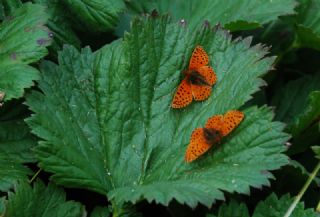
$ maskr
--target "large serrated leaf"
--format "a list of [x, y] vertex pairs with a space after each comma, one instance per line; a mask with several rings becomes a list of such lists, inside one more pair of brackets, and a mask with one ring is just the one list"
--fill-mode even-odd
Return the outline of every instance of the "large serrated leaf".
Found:
[[190, 28], [193, 28], [207, 20], [211, 23], [215, 24], [220, 23], [227, 28], [234, 31], [239, 30], [250, 29], [259, 27], [273, 20], [276, 20], [278, 16], [281, 16], [295, 13], [293, 8], [296, 6], [296, 2], [292, 0], [282, 0], [262, 1], [240, 0], [236, 1], [230, 0], [215, 0], [217, 1], [203, 0], [196, 1], [188, 0], [178, 0], [174, 1], [166, 0], [155, 0], [149, 1], [145, 0], [141, 1], [137, 0], [128, 1], [128, 7], [135, 13], [143, 13], [150, 12], [154, 9], [158, 10], [161, 13], [165, 13], [169, 12], [176, 20], [181, 19], [185, 19]]
[[84, 211], [83, 207], [79, 203], [72, 201], [66, 201], [65, 194], [63, 190], [59, 188], [52, 184], [46, 186], [40, 181], [34, 182], [33, 188], [28, 184], [24, 182], [19, 183], [16, 188], [14, 192], [8, 192], [8, 200], [6, 209], [5, 216], [16, 217], [78, 217], [82, 217]]
[[[287, 163], [287, 157], [280, 153], [285, 150], [283, 144], [289, 137], [281, 132], [284, 126], [277, 122], [272, 122], [273, 114], [267, 107], [258, 108], [254, 107], [245, 110], [245, 119], [238, 129], [224, 141], [222, 147], [212, 150], [202, 158], [191, 164], [184, 163], [184, 154], [192, 131], [197, 127], [201, 127], [210, 116], [241, 107], [264, 82], [259, 77], [269, 70], [274, 58], [265, 56], [266, 50], [260, 45], [250, 47], [251, 38], [231, 40], [231, 36], [221, 30], [214, 31], [210, 28], [202, 28], [195, 32], [178, 23], [170, 23], [166, 17], [134, 21], [131, 32], [122, 41], [118, 41], [99, 50], [95, 55], [88, 49], [84, 49], [81, 54], [73, 48], [67, 46], [59, 57], [59, 66], [48, 61], [42, 65], [43, 76], [38, 85], [44, 93], [34, 92], [27, 97], [27, 103], [35, 113], [27, 122], [36, 134], [44, 140], [35, 150], [42, 168], [55, 173], [52, 177], [57, 183], [69, 186], [86, 188], [105, 194], [117, 204], [127, 201], [135, 202], [144, 198], [150, 201], [154, 200], [166, 205], [174, 198], [179, 202], [194, 206], [199, 202], [209, 206], [214, 200], [223, 198], [222, 190], [232, 192], [249, 193], [249, 186], [268, 185], [272, 175], [266, 170], [274, 170]], [[186, 68], [193, 49], [200, 43], [209, 54], [210, 62], [217, 74], [218, 80], [209, 99], [200, 103], [194, 103], [185, 109], [173, 110], [170, 105], [175, 90], [180, 81], [181, 72]]]
[[37, 61], [47, 54], [46, 46], [50, 45], [51, 41], [50, 32], [44, 25], [46, 22], [48, 17], [43, 6], [28, 3], [17, 9], [5, 20], [1, 23], [0, 30], [0, 44], [1, 48], [0, 53], [0, 91], [5, 93], [5, 100], [9, 100], [13, 98], [18, 98], [22, 96], [25, 88], [27, 88], [33, 85], [33, 81], [39, 79], [39, 73], [37, 69], [27, 65], [28, 64]]

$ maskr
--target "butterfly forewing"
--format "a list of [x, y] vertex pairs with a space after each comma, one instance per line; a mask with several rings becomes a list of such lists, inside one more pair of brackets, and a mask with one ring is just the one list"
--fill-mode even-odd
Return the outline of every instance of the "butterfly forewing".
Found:
[[191, 57], [189, 65], [189, 70], [194, 70], [202, 66], [204, 66], [208, 64], [209, 62], [209, 58], [207, 54], [204, 49], [200, 46], [197, 46], [194, 50]]
[[213, 116], [207, 120], [207, 122], [205, 126], [205, 128], [218, 130], [220, 131], [222, 126], [223, 120], [223, 115], [216, 115], [214, 116]]

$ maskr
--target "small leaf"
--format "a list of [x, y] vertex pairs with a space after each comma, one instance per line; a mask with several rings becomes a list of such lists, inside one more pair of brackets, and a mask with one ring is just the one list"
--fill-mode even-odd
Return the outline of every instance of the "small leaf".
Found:
[[4, 14], [6, 14], [6, 16], [9, 16], [13, 11], [21, 6], [22, 6], [22, 4], [21, 0], [2, 0], [2, 2], [0, 4], [2, 4], [4, 10]]
[[291, 153], [296, 153], [304, 150], [314, 141], [319, 137], [318, 128], [317, 123], [319, 123], [320, 113], [320, 91], [316, 91], [320, 89], [320, 78], [319, 74], [314, 76], [305, 76], [293, 81], [288, 82], [286, 86], [281, 89], [277, 95], [273, 98], [272, 104], [276, 106], [276, 119], [288, 123], [287, 129], [286, 127], [287, 132], [291, 133], [294, 139], [293, 145], [290, 149]]
[[[170, 23], [167, 17], [154, 18], [145, 21], [137, 19], [132, 26], [132, 32], [121, 41], [119, 40], [99, 50], [94, 54], [87, 48], [80, 53], [72, 47], [66, 47], [59, 57], [59, 65], [46, 61], [42, 66], [42, 78], [39, 84], [42, 93], [35, 91], [27, 97], [27, 103], [35, 114], [27, 121], [33, 132], [44, 140], [35, 150], [41, 166], [46, 170], [54, 173], [52, 180], [66, 186], [86, 188], [106, 195], [118, 205], [126, 201], [136, 202], [142, 199], [167, 204], [174, 198], [180, 203], [185, 203], [193, 207], [199, 202], [209, 206], [217, 199], [223, 199], [222, 189], [229, 192], [249, 193], [249, 186], [258, 187], [269, 184], [269, 179], [273, 176], [267, 171], [277, 169], [288, 162], [287, 156], [281, 154], [285, 149], [283, 143], [288, 139], [288, 135], [282, 132], [283, 124], [272, 121], [273, 113], [266, 107], [257, 108], [253, 107], [245, 110], [245, 119], [235, 131], [225, 139], [221, 147], [214, 148], [202, 158], [188, 165], [184, 161], [184, 155], [192, 131], [197, 127], [204, 126], [206, 120], [214, 114], [222, 114], [229, 110], [241, 107], [264, 82], [259, 78], [271, 68], [274, 57], [265, 57], [266, 51], [262, 45], [250, 46], [251, 38], [231, 40], [231, 36], [221, 29], [214, 31], [208, 28], [202, 28], [196, 32], [185, 28], [178, 23]], [[195, 103], [182, 110], [173, 110], [170, 106], [174, 92], [180, 81], [181, 72], [187, 67], [190, 56], [195, 46], [201, 44], [208, 53], [210, 62], [217, 74], [218, 80], [209, 99], [200, 103]]]
[[214, 25], [218, 23], [227, 28], [233, 31], [257, 28], [269, 22], [278, 18], [278, 16], [282, 16], [295, 13], [294, 10], [296, 2], [292, 0], [253, 1], [247, 0], [230, 1], [218, 0], [214, 1], [206, 0], [201, 0], [196, 2], [191, 0], [180, 1], [160, 0], [154, 0], [150, 1], [144, 0], [135, 0], [127, 2], [127, 3], [132, 12], [138, 14], [145, 13], [149, 13], [154, 9], [158, 10], [161, 13], [170, 13], [176, 20], [185, 19], [190, 28], [193, 29], [207, 20]]
[[0, 91], [5, 93], [5, 101], [9, 100], [13, 98], [20, 98], [23, 94], [23, 90], [33, 85], [33, 81], [39, 79], [39, 72], [34, 68], [26, 64], [28, 64], [37, 61], [48, 53], [46, 47], [51, 44], [51, 40], [49, 30], [44, 25], [46, 22], [48, 17], [43, 7], [41, 6], [28, 3], [17, 9], [5, 20], [0, 24], [0, 42], [1, 46], [0, 57]]
[[299, 42], [301, 46], [308, 47], [314, 49], [320, 50], [320, 14], [318, 13], [320, 9], [320, 0], [299, 0], [298, 14], [297, 21], [298, 25], [297, 26], [297, 30]]
[[91, 211], [90, 217], [108, 217], [110, 216], [110, 212], [108, 208], [109, 207], [103, 207], [97, 206], [97, 208], [96, 206], [92, 212]]
[[316, 154], [316, 158], [320, 159], [320, 146], [313, 146], [312, 149], [315, 153]]
[[8, 195], [8, 199], [6, 211], [6, 216], [15, 217], [44, 217], [82, 217], [83, 215], [84, 209], [81, 204], [73, 201], [66, 201], [65, 194], [63, 190], [59, 188], [52, 184], [50, 184], [46, 187], [41, 181], [36, 181], [33, 186], [33, 188], [28, 184], [24, 182], [19, 183], [16, 188], [14, 193], [9, 191]]
[[246, 205], [242, 203], [239, 204], [235, 201], [233, 200], [232, 199], [228, 205], [225, 202], [224, 204], [220, 206], [218, 216], [216, 217], [249, 217], [249, 213], [248, 209]]
[[[287, 194], [278, 199], [276, 195], [273, 193], [264, 201], [259, 203], [256, 208], [254, 212], [252, 217], [275, 217], [284, 216], [284, 215], [289, 207], [293, 201], [293, 198], [292, 198]], [[305, 209], [304, 204], [301, 202], [297, 204], [297, 205], [290, 217], [316, 217], [318, 216], [316, 212], [312, 209]]]
[[0, 191], [6, 191], [10, 188], [19, 180], [27, 180], [27, 175], [31, 175], [32, 171], [26, 167], [21, 164], [26, 163], [35, 162], [35, 159], [31, 149], [36, 143], [35, 138], [30, 134], [29, 129], [26, 125], [22, 120], [17, 120], [13, 121], [4, 121], [0, 122], [0, 178]]
[[61, 4], [60, 0], [33, 0], [33, 2], [40, 4], [46, 7], [47, 9], [47, 13], [48, 13], [50, 17], [48, 21], [48, 26], [51, 31], [52, 31], [53, 37], [53, 42], [51, 47], [55, 50], [55, 52], [61, 50], [64, 44], [69, 44], [74, 46], [78, 48], [80, 48], [80, 41], [76, 34], [71, 27], [71, 25], [69, 21], [70, 19], [70, 15], [66, 9], [63, 4]]
[[0, 197], [0, 216], [4, 216], [5, 210], [5, 204], [6, 202], [5, 197]]
[[63, 0], [64, 4], [68, 7], [69, 11], [81, 22], [82, 22], [85, 28], [96, 31], [109, 31], [114, 29], [119, 20], [120, 13], [124, 11], [125, 7], [123, 0], [110, 0], [106, 1], [102, 0], [94, 0], [96, 1], [88, 0]]

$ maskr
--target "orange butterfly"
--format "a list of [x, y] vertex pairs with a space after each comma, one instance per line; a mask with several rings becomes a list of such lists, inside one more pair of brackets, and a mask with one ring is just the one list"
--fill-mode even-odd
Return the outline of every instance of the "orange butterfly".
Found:
[[186, 106], [191, 103], [193, 99], [197, 101], [201, 101], [207, 99], [211, 92], [212, 85], [214, 85], [217, 79], [212, 67], [208, 66], [209, 58], [207, 54], [201, 46], [197, 46], [194, 50], [191, 57], [188, 70], [184, 72], [185, 76], [178, 88], [175, 95], [171, 106], [174, 108], [182, 108]]
[[221, 139], [230, 133], [234, 128], [238, 126], [243, 119], [245, 115], [240, 111], [235, 110], [227, 112], [225, 115], [216, 115], [209, 118], [204, 128], [198, 128], [193, 131], [191, 137], [190, 142], [186, 151], [185, 158], [185, 162], [191, 162], [199, 157], [209, 150], [211, 146], [221, 141]]

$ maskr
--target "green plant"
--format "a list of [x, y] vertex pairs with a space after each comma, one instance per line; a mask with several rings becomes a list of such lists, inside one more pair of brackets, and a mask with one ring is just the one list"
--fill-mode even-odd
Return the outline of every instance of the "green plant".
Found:
[[[0, 5], [1, 26], [0, 31], [0, 189], [0, 216], [148, 216], [150, 212], [164, 216], [251, 216], [312, 216], [318, 215], [312, 208], [319, 207], [320, 195], [312, 196], [312, 188], [318, 191], [319, 180], [316, 176], [320, 165], [309, 148], [313, 146], [318, 158], [320, 105], [319, 66], [317, 62], [319, 41], [320, 14], [312, 11], [320, 4], [319, 0], [307, 0], [296, 2], [292, 0], [254, 1], [216, 1], [202, 0], [197, 3], [191, 1], [101, 1], [35, 0], [31, 2], [4, 0]], [[187, 68], [192, 51], [197, 45], [201, 45], [209, 55], [209, 63], [215, 71], [218, 79], [209, 98], [202, 102], [195, 102], [183, 109], [170, 108], [173, 95], [183, 76], [182, 71]], [[193, 130], [204, 125], [208, 118], [233, 109], [243, 110], [245, 117], [240, 126], [202, 157], [191, 163], [184, 162], [184, 154]], [[283, 37], [284, 33], [289, 39], [285, 45], [274, 39]], [[288, 190], [282, 188], [281, 183], [292, 181]], [[256, 192], [271, 195], [266, 198]], [[274, 46], [272, 50], [262, 43]], [[308, 171], [315, 167], [310, 177]], [[294, 199], [289, 194], [299, 196]]]

